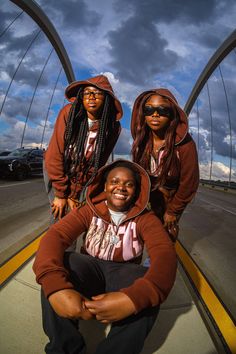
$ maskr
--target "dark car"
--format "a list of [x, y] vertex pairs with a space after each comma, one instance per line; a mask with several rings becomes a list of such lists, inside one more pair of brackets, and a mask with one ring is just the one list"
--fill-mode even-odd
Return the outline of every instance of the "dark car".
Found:
[[0, 156], [5, 156], [10, 155], [8, 154], [12, 151], [1, 151], [0, 154]]
[[38, 148], [21, 148], [14, 150], [6, 156], [0, 156], [0, 177], [8, 177], [12, 176], [14, 178], [18, 180], [23, 180], [30, 176], [43, 173], [43, 150]]

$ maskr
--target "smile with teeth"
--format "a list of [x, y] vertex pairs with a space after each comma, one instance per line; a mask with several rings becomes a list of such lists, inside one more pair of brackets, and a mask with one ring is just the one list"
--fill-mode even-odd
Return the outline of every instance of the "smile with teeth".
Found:
[[126, 198], [126, 196], [122, 194], [118, 193], [114, 193], [113, 196], [114, 194], [115, 199], [125, 200]]

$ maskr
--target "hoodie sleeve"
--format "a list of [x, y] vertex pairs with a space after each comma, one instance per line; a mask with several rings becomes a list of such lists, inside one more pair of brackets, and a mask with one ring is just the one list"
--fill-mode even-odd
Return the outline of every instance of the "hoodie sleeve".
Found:
[[52, 183], [52, 185], [55, 191], [55, 196], [62, 198], [66, 198], [68, 191], [68, 178], [64, 172], [64, 135], [65, 131], [66, 123], [71, 106], [71, 103], [62, 108], [57, 118], [52, 136], [47, 150], [45, 154], [45, 168], [47, 172], [49, 179]]
[[168, 203], [166, 212], [171, 215], [181, 215], [187, 205], [193, 198], [198, 188], [199, 182], [199, 172], [198, 159], [195, 142], [191, 139], [189, 142], [179, 147], [180, 172], [179, 186], [172, 200]]
[[148, 269], [144, 277], [136, 279], [134, 283], [130, 286], [120, 290], [123, 292], [132, 300], [135, 305], [137, 312], [138, 312], [148, 307], [156, 306], [162, 303], [167, 297], [173, 286], [175, 280], [177, 267], [177, 259], [175, 249], [173, 244], [170, 240], [160, 220], [155, 216], [153, 212], [150, 212], [143, 215], [139, 220], [137, 224], [137, 228], [138, 234], [143, 240], [150, 258], [151, 265]]
[[65, 250], [84, 232], [88, 229], [90, 223], [92, 218], [92, 210], [87, 206], [81, 207], [83, 208], [73, 210], [62, 219], [52, 226], [50, 228], [46, 234], [42, 239], [39, 246], [33, 266], [33, 269], [36, 275], [36, 281], [41, 284], [45, 294], [47, 297], [54, 292], [64, 289], [73, 288], [73, 284], [69, 281], [68, 272], [65, 268], [63, 263]]

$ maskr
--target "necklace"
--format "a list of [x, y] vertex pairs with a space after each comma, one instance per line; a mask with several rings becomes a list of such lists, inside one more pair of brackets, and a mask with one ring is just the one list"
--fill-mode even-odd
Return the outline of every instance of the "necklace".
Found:
[[119, 236], [118, 236], [115, 234], [111, 234], [110, 237], [110, 242], [112, 245], [116, 245], [120, 240]]
[[109, 239], [109, 243], [113, 245], [115, 245], [120, 241], [120, 237], [117, 235], [117, 231], [114, 230], [114, 225], [111, 225], [112, 227], [113, 228], [107, 231], [107, 235]]
[[110, 210], [109, 210], [111, 218], [110, 230], [108, 231], [109, 243], [113, 245], [115, 245], [120, 242], [120, 237], [121, 236], [117, 235], [120, 224], [121, 224], [125, 217], [125, 213], [121, 212], [117, 212]]

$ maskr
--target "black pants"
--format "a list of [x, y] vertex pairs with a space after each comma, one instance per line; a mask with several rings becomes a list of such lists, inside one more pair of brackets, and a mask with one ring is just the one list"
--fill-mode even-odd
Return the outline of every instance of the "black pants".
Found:
[[[133, 283], [135, 279], [143, 276], [147, 270], [144, 266], [131, 263], [119, 263], [108, 261], [99, 260], [93, 257], [73, 252], [65, 252], [65, 266], [70, 272], [71, 278], [76, 290], [80, 292], [85, 296], [89, 298], [96, 295], [107, 292], [118, 291], [122, 288], [127, 287]], [[100, 342], [96, 350], [96, 354], [136, 354], [140, 353], [143, 347], [145, 339], [152, 328], [156, 319], [160, 307], [152, 307], [144, 310], [123, 320], [112, 323], [110, 332], [106, 338]], [[49, 354], [73, 354], [86, 353], [86, 348], [84, 340], [78, 329], [78, 321], [69, 320], [61, 317], [56, 314], [42, 292], [42, 303], [43, 325], [44, 330], [50, 341], [45, 348], [45, 352]]]

